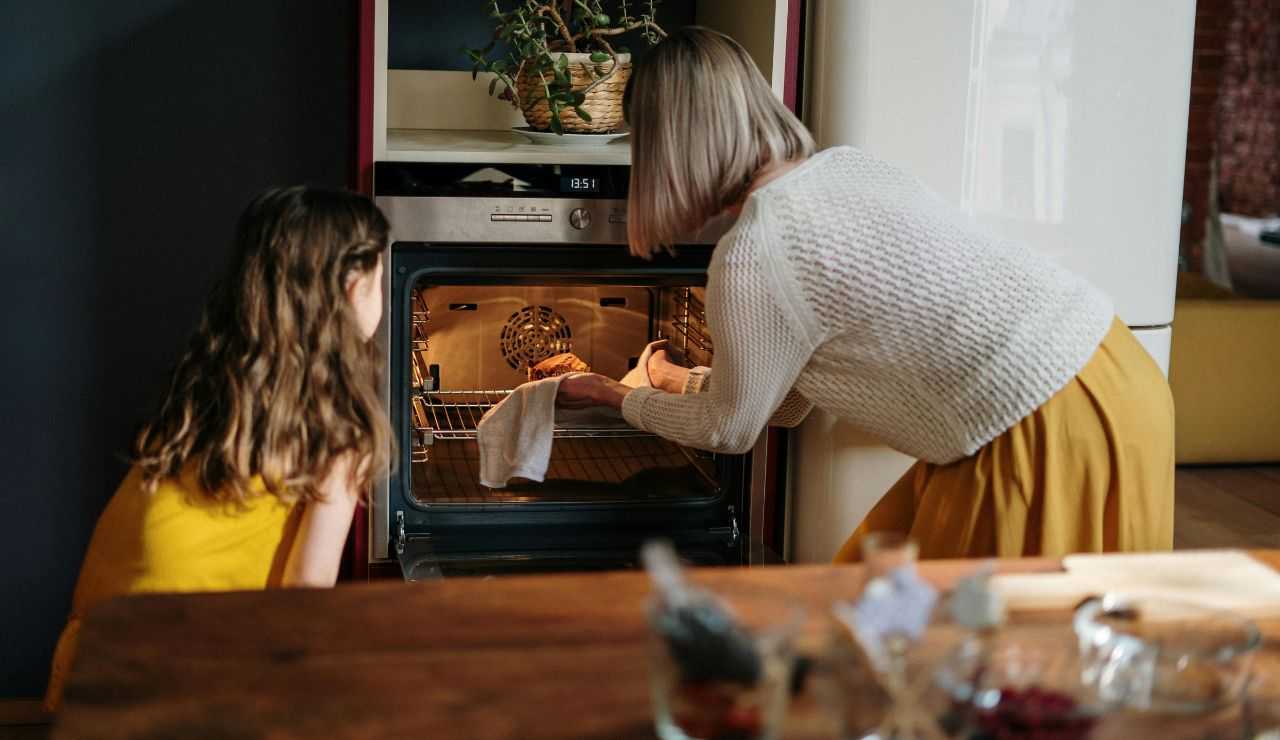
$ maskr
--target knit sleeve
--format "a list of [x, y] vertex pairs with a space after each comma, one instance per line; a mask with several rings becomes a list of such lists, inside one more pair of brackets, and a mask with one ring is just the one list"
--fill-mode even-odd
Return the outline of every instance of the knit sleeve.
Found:
[[757, 229], [748, 224], [746, 228], [739, 227], [717, 250], [709, 275], [706, 300], [708, 327], [715, 345], [712, 368], [713, 382], [703, 393], [671, 394], [651, 388], [636, 388], [625, 397], [622, 411], [629, 424], [690, 447], [735, 454], [748, 451], [772, 416], [778, 411], [810, 358], [815, 346], [797, 314], [797, 296], [789, 294], [787, 281], [778, 279], [778, 268]]
[[[768, 426], [791, 428], [799, 426], [811, 411], [815, 405], [796, 390], [791, 390], [768, 422]], [[687, 394], [708, 391], [711, 386], [711, 367], [699, 366], [691, 369], [683, 391]]]
[[799, 426], [814, 408], [814, 404], [798, 392], [793, 390], [784, 399], [782, 403], [769, 420], [768, 425], [777, 427], [792, 428]]

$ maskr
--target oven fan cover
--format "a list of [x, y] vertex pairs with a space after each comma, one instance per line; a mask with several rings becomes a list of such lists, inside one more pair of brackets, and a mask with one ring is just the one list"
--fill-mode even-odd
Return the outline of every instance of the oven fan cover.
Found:
[[528, 368], [553, 355], [572, 351], [572, 333], [568, 321], [549, 306], [525, 306], [510, 316], [500, 332], [499, 343], [503, 357], [512, 369]]

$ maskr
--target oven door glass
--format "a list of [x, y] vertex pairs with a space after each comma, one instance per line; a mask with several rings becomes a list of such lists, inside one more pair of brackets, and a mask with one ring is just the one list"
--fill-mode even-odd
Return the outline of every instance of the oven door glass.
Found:
[[710, 346], [701, 309], [702, 287], [694, 286], [555, 284], [441, 284], [425, 275], [410, 287], [409, 402], [410, 441], [408, 494], [417, 506], [564, 503], [610, 504], [668, 500], [689, 501], [714, 499], [721, 494], [716, 455], [683, 447], [629, 426], [619, 415], [602, 409], [557, 412], [550, 460], [544, 482], [514, 479], [504, 488], [489, 488], [479, 483], [478, 421], [530, 376], [530, 367], [551, 356], [570, 352], [592, 371], [620, 380], [634, 368], [647, 343], [664, 337], [692, 363], [708, 363]]
[[399, 444], [398, 466], [389, 479], [388, 537], [409, 572], [481, 560], [503, 569], [557, 569], [630, 564], [640, 543], [651, 537], [669, 538], [685, 551], [708, 553], [723, 562], [741, 562], [740, 513], [745, 511], [751, 479], [751, 455], [722, 455], [686, 448], [628, 426], [621, 418], [598, 413], [557, 415], [545, 481], [514, 479], [499, 489], [480, 484], [477, 426], [483, 415], [529, 378], [529, 364], [569, 351], [594, 371], [619, 379], [634, 367], [648, 342], [664, 337], [688, 365], [710, 365], [713, 347], [706, 327], [702, 301], [711, 247], [691, 247], [647, 261], [632, 258], [621, 245], [433, 244], [396, 241], [391, 250], [387, 397]]
[[[426, 537], [408, 539], [397, 555], [405, 580], [414, 581], [460, 576], [631, 569], [640, 567], [639, 554], [644, 538], [642, 533], [621, 537], [616, 531], [590, 530], [561, 534], [550, 548], [547, 537], [525, 531], [499, 528], [482, 534], [470, 533], [465, 544]], [[738, 562], [735, 547], [713, 531], [697, 536], [669, 537], [686, 563], [701, 566], [718, 566]]]

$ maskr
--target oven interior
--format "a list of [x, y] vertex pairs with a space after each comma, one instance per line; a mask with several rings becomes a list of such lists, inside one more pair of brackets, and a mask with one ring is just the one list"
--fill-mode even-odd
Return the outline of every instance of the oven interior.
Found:
[[705, 324], [704, 289], [697, 285], [667, 285], [575, 283], [441, 284], [425, 276], [410, 284], [408, 294], [408, 467], [405, 494], [413, 507], [426, 510], [551, 505], [560, 506], [713, 502], [724, 493], [724, 457], [684, 447], [630, 427], [617, 416], [598, 412], [558, 412], [550, 463], [544, 483], [516, 480], [499, 490], [480, 485], [476, 427], [482, 415], [528, 378], [528, 366], [555, 354], [572, 352], [597, 372], [619, 380], [635, 366], [647, 342], [664, 337], [687, 365], [710, 365], [713, 347]]

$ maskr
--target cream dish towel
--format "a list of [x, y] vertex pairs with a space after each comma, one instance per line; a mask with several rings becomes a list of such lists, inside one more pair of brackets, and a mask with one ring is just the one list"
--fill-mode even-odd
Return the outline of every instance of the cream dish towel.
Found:
[[[555, 403], [560, 381], [574, 374], [568, 374], [525, 383], [519, 386], [505, 399], [486, 412], [477, 425], [477, 442], [479, 450], [480, 484], [490, 488], [504, 488], [513, 477], [539, 482], [543, 481], [549, 464], [556, 422], [578, 426], [613, 426], [624, 424], [619, 413], [611, 409], [557, 409]], [[648, 359], [663, 342], [654, 342], [646, 347], [637, 364], [620, 382], [631, 387], [650, 386], [647, 368]]]
[[490, 488], [503, 488], [511, 478], [518, 477], [542, 482], [550, 459], [555, 417], [555, 402], [560, 382], [571, 375], [562, 375], [526, 383], [519, 386], [505, 399], [486, 412], [477, 425], [477, 442], [479, 450], [480, 484]]
[[640, 356], [635, 367], [630, 370], [619, 382], [631, 388], [644, 387], [651, 387], [651, 380], [647, 371], [649, 361], [654, 352], [660, 349], [666, 349], [668, 343], [666, 339], [653, 342], [647, 345]]

